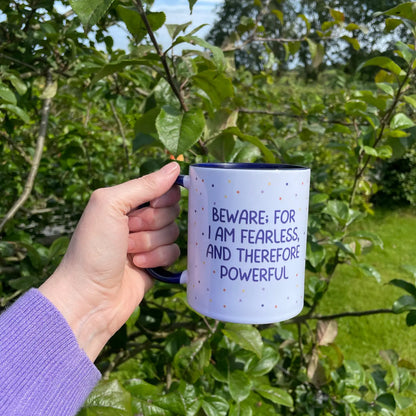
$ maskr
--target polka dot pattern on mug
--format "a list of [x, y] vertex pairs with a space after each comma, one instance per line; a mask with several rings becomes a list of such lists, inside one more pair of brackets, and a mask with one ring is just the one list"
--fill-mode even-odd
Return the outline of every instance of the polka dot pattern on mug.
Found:
[[303, 304], [304, 259], [305, 255], [307, 214], [309, 192], [307, 184], [309, 180], [309, 174], [293, 175], [291, 171], [263, 171], [258, 175], [245, 175], [246, 172], [234, 171], [224, 174], [224, 170], [213, 171], [201, 168], [190, 172], [189, 217], [192, 228], [188, 233], [188, 267], [189, 273], [188, 282], [195, 282], [195, 286], [188, 284], [188, 299], [192, 307], [205, 315], [235, 322], [263, 321], [276, 322], [298, 313]]

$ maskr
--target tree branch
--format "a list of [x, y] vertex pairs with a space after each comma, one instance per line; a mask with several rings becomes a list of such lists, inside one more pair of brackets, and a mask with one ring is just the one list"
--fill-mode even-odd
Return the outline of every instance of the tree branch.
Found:
[[[258, 109], [238, 108], [239, 113], [252, 114], [261, 114], [275, 116], [290, 117], [288, 118], [302, 119], [307, 118], [307, 114], [301, 115], [297, 114], [278, 111], [269, 110], [265, 109]], [[313, 117], [321, 122], [332, 124], [338, 124], [348, 126], [352, 126], [355, 124], [340, 120], [330, 120], [326, 118], [321, 118], [314, 116]]]
[[180, 90], [173, 77], [168, 65], [165, 54], [161, 50], [148, 20], [144, 9], [141, 0], [134, 0], [134, 3], [145, 25], [150, 38], [156, 51], [159, 56], [165, 71], [167, 82], [168, 82], [179, 101], [182, 109], [187, 113], [188, 109]]
[[30, 166], [32, 163], [32, 161], [30, 157], [21, 146], [17, 143], [15, 143], [9, 135], [2, 131], [0, 131], [0, 135], [3, 136], [10, 146], [11, 147], [15, 149], [23, 158]]
[[123, 146], [125, 153], [127, 165], [129, 170], [130, 170], [130, 164], [128, 148], [126, 142], [126, 138], [123, 126], [119, 117], [118, 116], [116, 109], [113, 102], [111, 100], [110, 102], [110, 106], [114, 117], [118, 126], [120, 134], [122, 137], [123, 142]]
[[296, 324], [305, 322], [308, 320], [329, 320], [341, 318], [346, 317], [359, 317], [380, 314], [397, 314], [391, 309], [386, 308], [377, 309], [364, 311], [342, 312], [336, 314], [326, 315], [310, 315], [308, 314], [299, 316], [285, 322], [286, 323], [291, 324], [296, 323]]
[[[31, 168], [21, 195], [5, 215], [0, 224], [0, 232], [8, 221], [14, 217], [17, 212], [24, 204], [30, 196], [38, 170], [42, 155], [46, 134], [52, 98], [46, 98], [43, 103], [41, 114], [41, 119], [34, 157], [31, 163]], [[49, 71], [47, 75], [47, 80], [45, 88], [46, 90], [52, 83], [52, 77]]]

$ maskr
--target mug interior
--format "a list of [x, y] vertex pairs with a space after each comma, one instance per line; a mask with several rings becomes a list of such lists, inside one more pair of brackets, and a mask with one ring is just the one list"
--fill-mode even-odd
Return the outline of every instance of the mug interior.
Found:
[[310, 168], [298, 165], [280, 164], [256, 163], [197, 163], [190, 165], [194, 167], [205, 168], [229, 169], [242, 170], [300, 170], [298, 169], [305, 170]]

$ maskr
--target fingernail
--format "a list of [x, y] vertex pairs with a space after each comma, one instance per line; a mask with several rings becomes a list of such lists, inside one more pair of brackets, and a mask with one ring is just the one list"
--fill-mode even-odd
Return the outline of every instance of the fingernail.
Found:
[[179, 165], [175, 162], [172, 162], [164, 166], [160, 169], [160, 171], [167, 175], [172, 173], [173, 172], [177, 170], [178, 166]]

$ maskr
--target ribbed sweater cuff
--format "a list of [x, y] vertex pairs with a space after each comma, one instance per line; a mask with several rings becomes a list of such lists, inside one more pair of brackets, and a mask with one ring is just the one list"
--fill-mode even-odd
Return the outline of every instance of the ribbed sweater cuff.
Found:
[[98, 370], [79, 346], [75, 337], [67, 322], [55, 306], [36, 289], [31, 289], [21, 297], [0, 316], [0, 412], [1, 416], [30, 415], [47, 416], [51, 415], [70, 416], [75, 415], [99, 380], [101, 375]]

